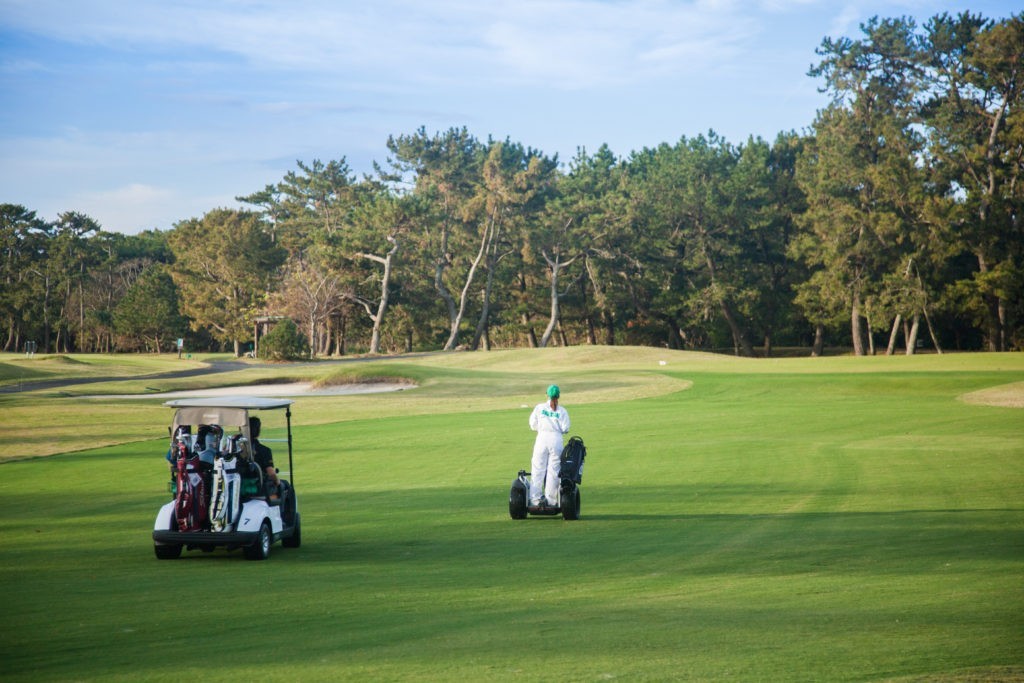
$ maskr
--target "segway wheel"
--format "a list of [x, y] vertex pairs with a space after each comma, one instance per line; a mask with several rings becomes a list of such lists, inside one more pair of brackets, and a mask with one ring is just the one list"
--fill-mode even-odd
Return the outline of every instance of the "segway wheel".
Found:
[[527, 516], [527, 494], [522, 486], [513, 485], [510, 491], [509, 502], [509, 514], [512, 519], [525, 519]]
[[562, 512], [564, 520], [578, 520], [580, 516], [580, 509], [581, 501], [580, 490], [578, 486], [574, 485], [571, 492], [563, 496], [562, 505]]

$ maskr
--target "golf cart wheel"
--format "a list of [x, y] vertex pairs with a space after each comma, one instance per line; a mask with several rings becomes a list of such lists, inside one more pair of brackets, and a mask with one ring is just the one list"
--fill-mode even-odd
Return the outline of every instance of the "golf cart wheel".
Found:
[[181, 556], [182, 550], [182, 544], [154, 544], [155, 553], [157, 558], [162, 560], [173, 559], [177, 559]]
[[527, 516], [527, 495], [525, 490], [520, 486], [513, 485], [510, 492], [509, 503], [509, 514], [512, 519], [525, 519]]
[[301, 544], [301, 515], [297, 511], [294, 515], [294, 529], [292, 535], [282, 540], [282, 546], [289, 548], [298, 548]]
[[250, 560], [264, 560], [268, 559], [272, 542], [272, 537], [270, 525], [268, 521], [264, 520], [260, 527], [256, 540], [253, 544], [244, 549], [245, 557]]
[[285, 487], [282, 493], [284, 500], [282, 506], [282, 519], [286, 524], [290, 524], [297, 514], [297, 505], [294, 490], [289, 487]]
[[579, 486], [573, 486], [572, 492], [566, 495], [563, 501], [562, 506], [563, 518], [566, 520], [578, 520], [580, 516], [580, 510], [581, 500]]

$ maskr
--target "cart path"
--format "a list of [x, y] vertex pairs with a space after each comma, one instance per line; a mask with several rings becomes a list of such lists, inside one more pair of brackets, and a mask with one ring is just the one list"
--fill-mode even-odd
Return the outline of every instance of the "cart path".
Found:
[[152, 379], [173, 379], [235, 371], [254, 366], [240, 361], [211, 361], [203, 367], [130, 377], [122, 376], [107, 376], [80, 378], [67, 378], [18, 382], [0, 387], [0, 394], [6, 394], [60, 388], [88, 384], [131, 379], [141, 380]]
[[[281, 364], [267, 364], [230, 360], [207, 361], [203, 367], [128, 377], [124, 376], [111, 376], [80, 378], [69, 378], [16, 382], [8, 385], [0, 386], [0, 394], [7, 394], [52, 389], [111, 381], [161, 379], [177, 379], [204, 375], [224, 373], [270, 365], [278, 366]], [[312, 365], [323, 366], [348, 363], [378, 361], [396, 359], [407, 359], [441, 352], [424, 352], [389, 356], [370, 356], [354, 358], [338, 358], [307, 362], [294, 363], [292, 367]]]

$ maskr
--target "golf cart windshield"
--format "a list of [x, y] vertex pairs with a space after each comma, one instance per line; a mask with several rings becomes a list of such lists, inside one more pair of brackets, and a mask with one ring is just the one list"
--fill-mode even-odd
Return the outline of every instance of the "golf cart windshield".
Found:
[[286, 408], [292, 404], [293, 400], [252, 397], [228, 397], [226, 398], [212, 398], [178, 399], [165, 402], [165, 406], [177, 408], [171, 433], [175, 434], [180, 425], [216, 424], [223, 428], [236, 427], [250, 440], [248, 414], [249, 410], [268, 410]]
[[292, 470], [291, 412], [289, 407], [294, 401], [289, 399], [242, 396], [229, 397], [176, 399], [165, 402], [165, 406], [177, 408], [171, 429], [171, 435], [177, 434], [181, 425], [219, 425], [222, 429], [237, 428], [249, 443], [252, 443], [249, 425], [249, 411], [285, 409], [289, 465], [289, 471]]

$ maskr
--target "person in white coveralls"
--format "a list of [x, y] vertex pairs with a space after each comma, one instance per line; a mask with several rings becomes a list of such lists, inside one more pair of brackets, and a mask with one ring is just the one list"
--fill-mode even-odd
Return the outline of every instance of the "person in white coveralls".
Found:
[[560, 464], [560, 458], [563, 447], [563, 435], [570, 430], [570, 418], [566, 409], [559, 405], [560, 391], [558, 386], [552, 385], [547, 388], [548, 400], [537, 405], [533, 410], [529, 419], [530, 428], [537, 433], [531, 463], [531, 484], [529, 497], [530, 505], [534, 507], [541, 505], [555, 505], [558, 499]]

